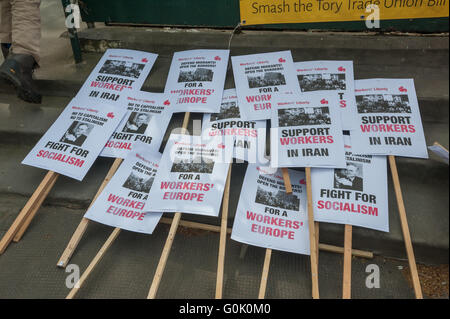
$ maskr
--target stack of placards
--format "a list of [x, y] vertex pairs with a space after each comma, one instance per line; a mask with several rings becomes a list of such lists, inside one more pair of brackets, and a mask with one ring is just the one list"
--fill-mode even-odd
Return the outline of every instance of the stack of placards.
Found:
[[266, 137], [266, 121], [255, 121], [243, 120], [240, 106], [238, 102], [235, 89], [224, 90], [224, 91], [219, 113], [211, 113], [213, 114], [204, 113], [203, 122], [202, 134], [206, 136], [231, 136], [235, 137], [233, 155], [234, 158], [252, 163], [268, 163], [265, 157]]

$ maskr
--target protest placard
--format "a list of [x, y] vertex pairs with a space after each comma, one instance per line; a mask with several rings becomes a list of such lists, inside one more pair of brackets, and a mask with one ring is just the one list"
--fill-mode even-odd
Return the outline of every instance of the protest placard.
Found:
[[414, 83], [412, 79], [368, 79], [355, 81], [355, 94], [357, 106], [357, 126], [351, 132], [353, 149], [355, 153], [362, 154], [389, 155], [424, 158], [428, 158], [427, 150]]
[[305, 62], [295, 62], [297, 76], [302, 94], [313, 94], [317, 93], [322, 94], [325, 92], [333, 92], [339, 100], [338, 105], [343, 130], [349, 130], [355, 127], [356, 111], [356, 103], [354, 95], [354, 82], [353, 61], [309, 61]]
[[174, 53], [165, 87], [165, 93], [174, 97], [175, 102], [173, 112], [197, 112], [212, 113], [219, 112], [223, 91], [229, 55], [229, 50], [188, 50]]
[[90, 74], [77, 94], [77, 97], [82, 97], [87, 99], [90, 103], [95, 102], [108, 102], [111, 104], [124, 104], [120, 100], [131, 94], [134, 90], [140, 90], [150, 71], [158, 55], [151, 53], [141, 51], [122, 49], [108, 49]]
[[158, 93], [151, 93], [140, 91], [136, 91], [131, 95], [127, 96], [125, 101], [127, 112], [123, 119], [105, 146], [100, 156], [120, 158], [125, 158], [132, 149], [135, 144], [140, 141], [146, 144], [149, 150], [158, 151], [162, 142], [163, 138], [172, 115], [171, 105], [173, 104], [166, 94]]
[[148, 209], [152, 211], [173, 212], [181, 212], [201, 215], [218, 216], [227, 174], [232, 157], [232, 145], [233, 139], [226, 143], [222, 137], [216, 137], [205, 139], [200, 136], [195, 136], [172, 134], [166, 144], [159, 169], [155, 177], [154, 184], [149, 194]]
[[286, 194], [281, 170], [274, 169], [269, 167], [262, 167], [255, 164], [249, 164], [245, 176], [234, 221], [231, 238], [236, 241], [261, 247], [309, 255], [310, 251], [308, 225], [308, 217], [306, 209], [306, 197], [305, 174], [297, 171], [289, 171], [292, 182], [292, 194]]
[[260, 163], [264, 164], [269, 161], [264, 157], [265, 153], [266, 139], [266, 121], [248, 121], [242, 119], [240, 108], [238, 103], [235, 89], [224, 90], [221, 106], [220, 113], [204, 114], [203, 119], [203, 127], [202, 132], [207, 136], [235, 136], [233, 155], [234, 158], [252, 163]]
[[387, 165], [385, 156], [360, 155], [353, 153], [350, 136], [345, 136], [346, 169], [311, 168], [312, 192], [314, 207], [314, 221], [353, 225], [387, 232], [389, 231], [387, 177]]
[[270, 118], [273, 102], [273, 98], [280, 94], [284, 93], [301, 94], [298, 81], [296, 77], [295, 68], [292, 58], [291, 51], [281, 51], [277, 52], [256, 54], [231, 57], [234, 77], [240, 109], [242, 113], [242, 118], [246, 120], [261, 120]]
[[324, 94], [298, 96], [290, 94], [283, 94], [275, 99], [272, 113], [270, 143], [272, 167], [345, 167], [345, 161], [341, 121], [337, 105], [338, 101], [335, 95], [331, 93], [322, 93]]
[[146, 143], [138, 142], [123, 162], [113, 177], [96, 200], [87, 211], [84, 217], [107, 225], [136, 232], [151, 234], [155, 228], [163, 213], [155, 212], [149, 212], [145, 207], [149, 192], [153, 184], [154, 178], [159, 166], [161, 154], [148, 149]]
[[105, 103], [87, 101], [83, 98], [74, 98], [66, 107], [54, 123], [29, 153], [21, 163], [49, 170], [78, 180], [82, 180], [92, 165], [103, 148], [106, 142], [113, 132], [127, 111], [123, 108]]

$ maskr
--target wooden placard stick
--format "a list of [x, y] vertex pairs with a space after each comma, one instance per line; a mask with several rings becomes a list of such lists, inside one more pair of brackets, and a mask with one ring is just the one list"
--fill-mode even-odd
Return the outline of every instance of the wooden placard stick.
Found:
[[401, 188], [395, 159], [394, 155], [389, 155], [389, 160], [391, 171], [397, 202], [404, 241], [408, 259], [409, 266], [411, 274], [415, 295], [417, 299], [423, 299], [422, 291], [418, 274], [417, 267], [413, 250], [411, 238], [407, 221], [406, 212], [403, 200]]
[[228, 213], [229, 199], [230, 183], [231, 177], [232, 163], [230, 163], [223, 197], [222, 210], [221, 222], [220, 235], [219, 247], [218, 262], [217, 276], [216, 281], [216, 288], [215, 299], [221, 299], [223, 291], [224, 263], [225, 259], [226, 238], [227, 234], [227, 227]]
[[[172, 221], [168, 236], [161, 255], [158, 265], [148, 294], [147, 299], [154, 299], [158, 290], [161, 279], [164, 272], [167, 261], [176, 233], [181, 217], [181, 213], [176, 212]], [[186, 134], [190, 116], [190, 112], [186, 112], [184, 118], [182, 126], [182, 130]]]
[[316, 247], [318, 242], [315, 233], [316, 227], [314, 223], [314, 218], [312, 196], [311, 173], [311, 168], [306, 166], [305, 171], [306, 177], [307, 199], [308, 222], [310, 242], [310, 254], [311, 266], [312, 288], [312, 296], [314, 300], [319, 298], [318, 270], [318, 247]]
[[286, 191], [287, 194], [291, 194], [292, 192], [292, 186], [290, 181], [290, 177], [288, 173], [288, 169], [286, 168], [281, 168], [283, 178]]
[[[184, 220], [180, 220], [179, 226], [190, 228], [220, 233], [221, 227], [222, 226], [218, 226], [201, 223], [188, 221]], [[342, 254], [344, 253], [344, 247], [342, 247], [321, 243], [319, 243], [318, 246], [319, 250], [335, 253]], [[362, 250], [352, 249], [352, 255], [358, 257], [372, 259], [375, 255], [371, 252]], [[173, 219], [172, 218], [162, 217], [160, 222], [164, 224], [171, 224]], [[227, 234], [232, 234], [232, 228], [227, 228]], [[318, 224], [316, 221], [316, 225]]]
[[267, 282], [270, 265], [272, 250], [272, 249], [267, 248], [266, 250], [263, 268], [261, 280], [260, 287], [258, 295], [258, 299], [264, 299], [267, 285]]
[[31, 222], [31, 219], [28, 221], [28, 217], [31, 213], [35, 214], [50, 191], [59, 175], [58, 173], [52, 171], [48, 171], [44, 178], [36, 189], [33, 194], [18, 215], [15, 220], [6, 233], [0, 242], [0, 255], [4, 253], [5, 250], [24, 224], [25, 222]]
[[73, 299], [86, 280], [105, 254], [106, 252], [115, 240], [120, 233], [121, 229], [116, 227], [111, 234], [98, 252], [89, 265], [78, 281], [67, 296], [66, 299]]
[[[307, 197], [308, 207], [308, 223], [309, 227], [310, 247], [311, 272], [312, 282], [312, 296], [315, 300], [319, 298], [318, 271], [318, 254], [319, 250], [318, 245], [318, 238], [316, 238], [315, 230], [319, 227], [315, 225], [314, 219], [312, 199], [311, 176], [311, 170], [310, 166], [305, 168], [306, 178]], [[289, 186], [292, 193], [292, 190], [289, 176], [287, 168], [282, 168], [286, 191], [287, 191]], [[289, 185], [286, 185], [287, 181]]]
[[345, 225], [344, 246], [344, 252], [343, 275], [343, 299], [351, 299], [351, 274], [352, 252], [352, 226], [347, 224]]
[[[80, 223], [76, 229], [66, 248], [58, 261], [57, 266], [64, 268], [67, 264], [74, 252], [86, 230], [89, 223], [89, 219], [83, 217]], [[113, 163], [101, 185], [88, 208], [89, 209], [93, 204], [116, 172], [123, 160], [123, 159], [117, 158]]]

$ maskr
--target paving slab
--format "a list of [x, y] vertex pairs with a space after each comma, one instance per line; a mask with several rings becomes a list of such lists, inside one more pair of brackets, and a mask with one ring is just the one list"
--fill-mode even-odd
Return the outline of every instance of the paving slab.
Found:
[[[83, 214], [83, 210], [61, 207], [45, 206], [33, 222], [21, 242], [11, 245], [0, 258], [0, 298], [63, 298], [71, 291], [66, 286], [67, 277], [73, 273], [57, 267], [56, 262]], [[147, 235], [123, 231], [118, 237], [80, 291], [76, 298], [146, 298], [168, 231], [169, 226], [160, 224], [152, 235]], [[177, 233], [157, 295], [158, 299], [214, 298], [219, 238], [218, 233], [180, 228]], [[401, 270], [407, 266], [406, 262], [377, 257], [373, 259], [352, 258], [352, 297], [356, 299], [388, 298], [407, 299], [414, 298], [413, 292]], [[233, 299], [257, 298], [265, 250], [250, 245], [242, 255], [243, 245], [228, 238], [226, 251], [223, 298]], [[311, 295], [311, 286], [309, 256], [273, 251], [265, 298], [290, 299], [309, 299]], [[340, 298], [342, 286], [342, 254], [320, 252], [319, 283], [322, 298]], [[97, 223], [91, 223], [70, 262], [83, 272], [113, 229]], [[0, 211], [19, 209], [27, 198], [0, 195]], [[380, 288], [368, 289], [365, 284], [368, 274], [366, 266], [373, 263], [380, 269]], [[9, 223], [9, 218], [0, 218], [0, 235], [3, 235]]]

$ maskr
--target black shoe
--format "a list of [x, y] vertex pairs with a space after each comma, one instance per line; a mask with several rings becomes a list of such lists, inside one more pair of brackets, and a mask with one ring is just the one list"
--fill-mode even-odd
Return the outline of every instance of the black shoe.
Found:
[[1, 43], [1, 49], [4, 59], [6, 59], [9, 53], [9, 50], [10, 44], [5, 43]]
[[18, 97], [27, 102], [40, 104], [42, 100], [42, 96], [36, 90], [32, 76], [33, 71], [36, 66], [36, 63], [34, 59], [31, 55], [10, 53], [3, 63], [0, 67], [0, 77], [13, 84], [17, 92]]

